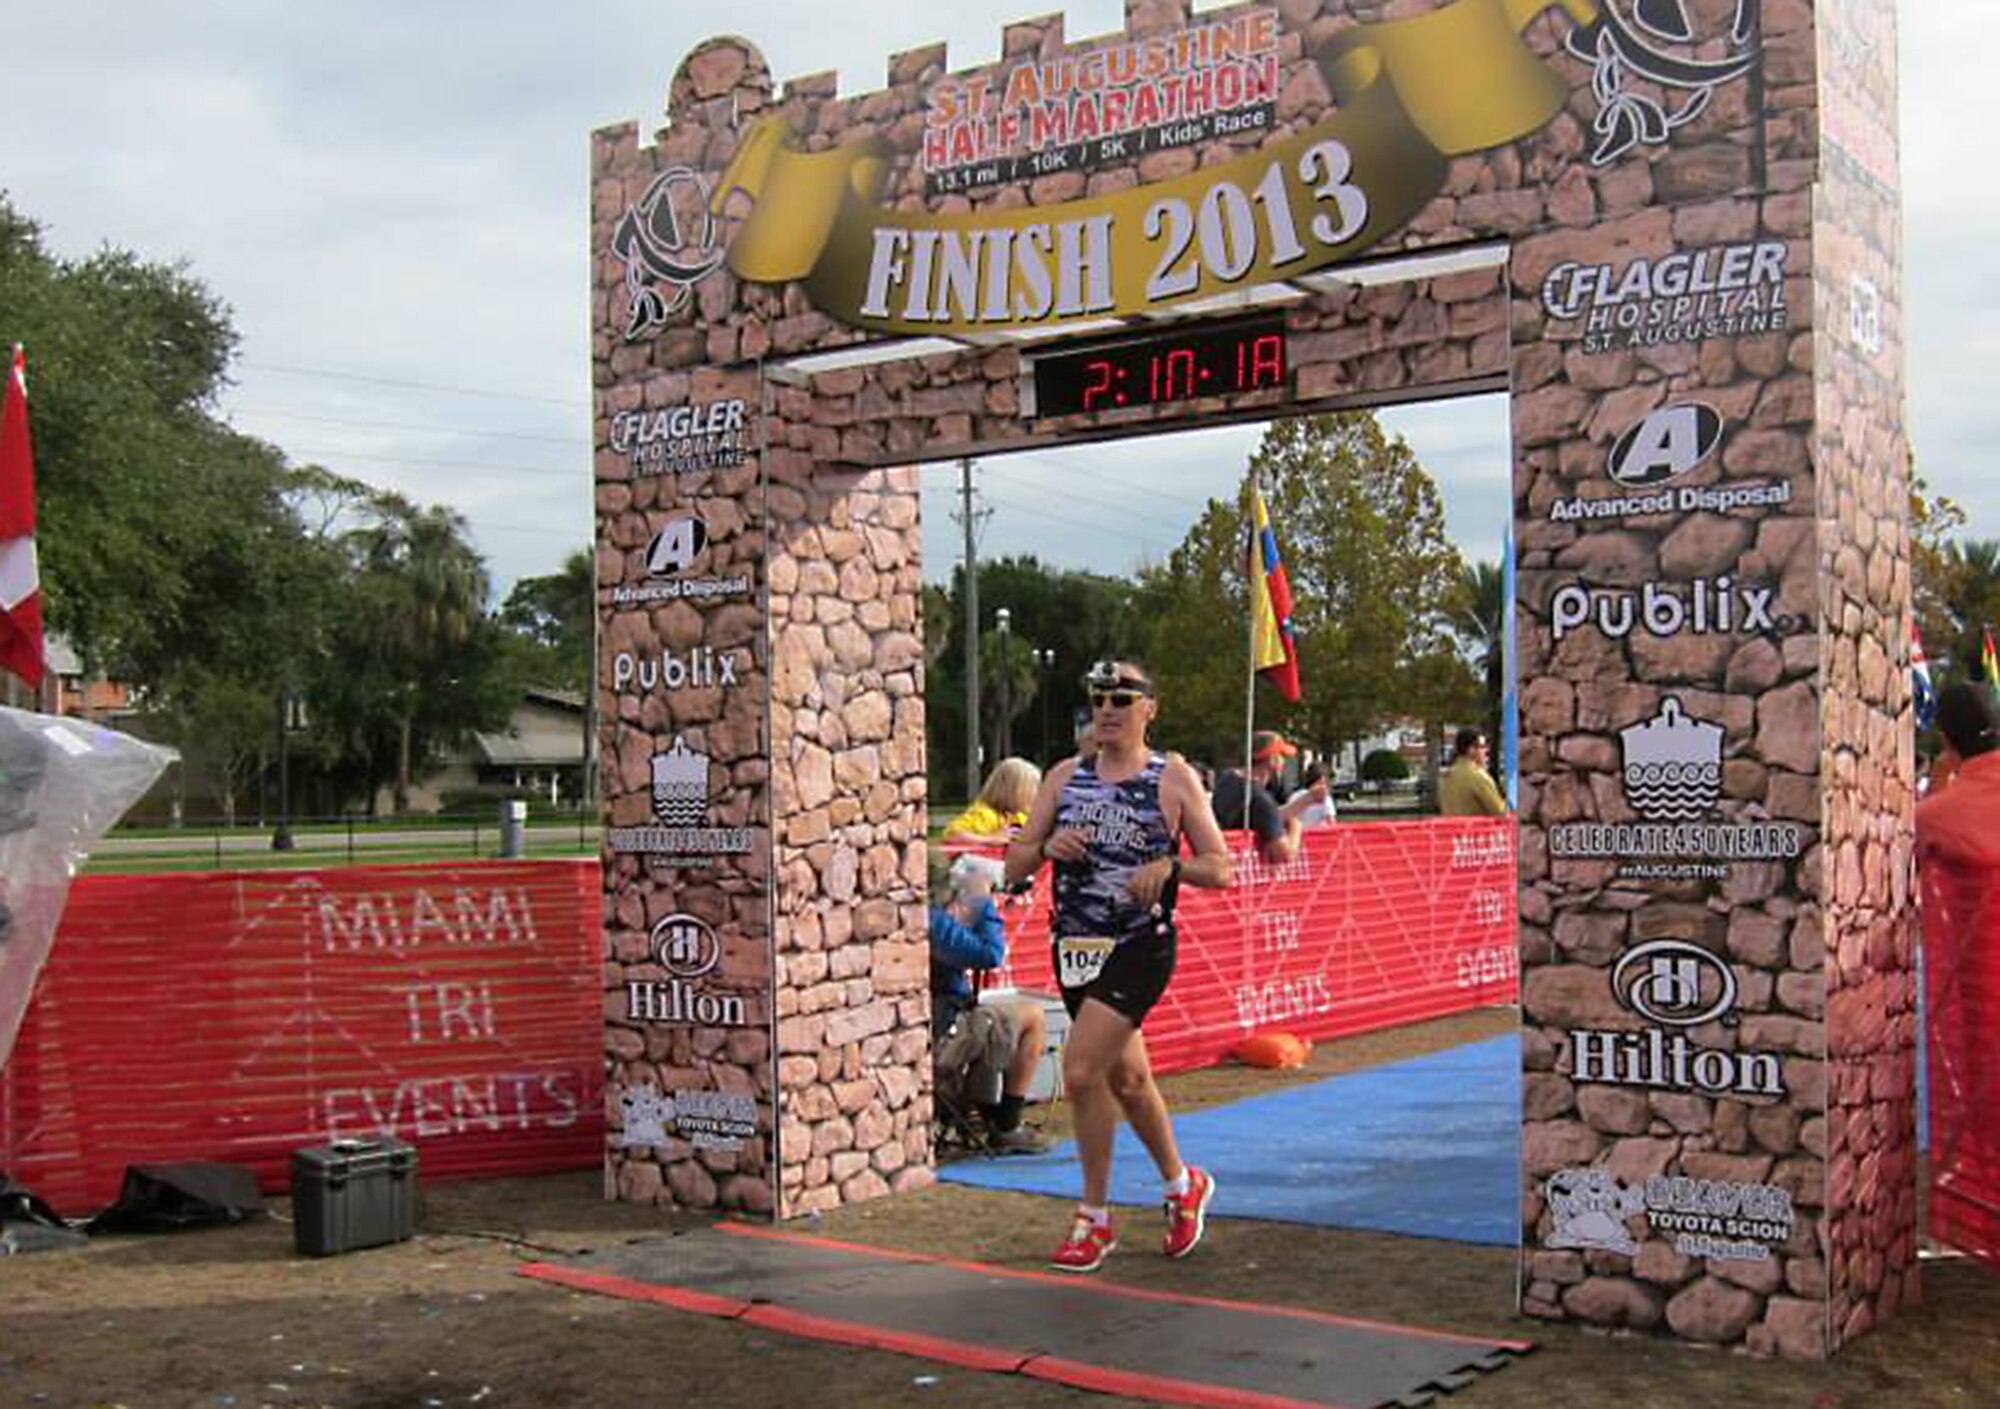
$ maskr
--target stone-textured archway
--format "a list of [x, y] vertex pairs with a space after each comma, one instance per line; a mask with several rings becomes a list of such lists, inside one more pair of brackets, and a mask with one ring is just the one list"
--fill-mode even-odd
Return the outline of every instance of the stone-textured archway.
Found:
[[[825, 74], [774, 87], [752, 44], [716, 39], [683, 61], [651, 144], [630, 125], [597, 134], [592, 232], [605, 779], [609, 1195], [789, 1215], [905, 1189], [930, 1179], [923, 893], [924, 743], [915, 463], [977, 452], [1493, 387], [1512, 392], [1524, 716], [1520, 871], [1526, 1067], [1523, 1308], [1800, 1355], [1825, 1355], [1915, 1292], [1908, 567], [1892, 10], [1870, 0], [1379, 4], [1300, 0], [1206, 12], [1131, 2], [1123, 34], [1070, 41], [1057, 18], [1007, 26], [998, 62], [954, 73], [941, 46], [893, 56], [886, 89], [843, 98]], [[1285, 374], [1218, 395], [1174, 393], [1066, 415], [1042, 414], [1051, 357], [1116, 321], [1128, 332], [1212, 328], [1249, 306], [1282, 319]], [[1387, 284], [1343, 277], [1356, 261], [1443, 251], [1457, 260]]]

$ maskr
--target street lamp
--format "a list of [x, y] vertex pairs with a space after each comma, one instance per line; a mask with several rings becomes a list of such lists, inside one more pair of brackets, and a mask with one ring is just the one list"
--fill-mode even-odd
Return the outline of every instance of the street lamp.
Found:
[[1049, 683], [1052, 677], [1056, 654], [1053, 648], [1034, 648], [1032, 654], [1038, 673], [1037, 693], [1040, 697], [1039, 757], [1046, 761], [1049, 755], [1048, 744], [1048, 710]]

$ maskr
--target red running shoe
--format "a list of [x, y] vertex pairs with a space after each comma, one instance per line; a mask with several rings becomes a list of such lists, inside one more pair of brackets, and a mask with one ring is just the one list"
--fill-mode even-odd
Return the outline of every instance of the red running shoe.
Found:
[[1205, 1213], [1214, 1193], [1215, 1182], [1204, 1169], [1188, 1166], [1189, 1188], [1185, 1194], [1167, 1196], [1164, 1201], [1168, 1227], [1163, 1242], [1163, 1251], [1169, 1258], [1181, 1258], [1192, 1252], [1200, 1241], [1205, 1230]]
[[1079, 1273], [1093, 1272], [1102, 1265], [1106, 1257], [1118, 1244], [1111, 1222], [1097, 1223], [1080, 1211], [1076, 1216], [1067, 1237], [1051, 1259], [1051, 1265], [1058, 1270]]

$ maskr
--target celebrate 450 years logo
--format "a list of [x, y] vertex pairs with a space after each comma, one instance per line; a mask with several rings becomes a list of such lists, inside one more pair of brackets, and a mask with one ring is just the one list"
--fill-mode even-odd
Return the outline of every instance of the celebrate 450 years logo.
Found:
[[1683, 869], [1662, 863], [1760, 861], [1797, 858], [1804, 849], [1804, 828], [1793, 822], [1767, 820], [1729, 822], [1705, 820], [1721, 799], [1724, 729], [1720, 725], [1690, 716], [1677, 696], [1668, 695], [1656, 715], [1625, 728], [1619, 734], [1623, 758], [1621, 778], [1625, 803], [1641, 820], [1633, 822], [1570, 822], [1549, 828], [1550, 854], [1563, 859], [1619, 859], [1629, 861], [1620, 876], [1655, 878], [1708, 874], [1710, 868]]
[[[627, 265], [628, 340], [649, 335], [686, 304], [690, 288], [719, 267], [714, 224], [734, 197], [752, 206], [726, 251], [729, 270], [751, 283], [801, 282], [819, 310], [840, 322], [877, 332], [948, 334], [1149, 312], [1269, 281], [1294, 279], [1361, 253], [1403, 228], [1444, 188], [1453, 158], [1511, 143], [1539, 131], [1570, 103], [1571, 83], [1522, 37], [1548, 11], [1567, 17], [1566, 49], [1591, 66], [1597, 140], [1589, 158], [1601, 166], [1640, 146], [1661, 144], [1708, 107], [1716, 90], [1755, 69], [1761, 53], [1756, 0], [1743, 0], [1725, 34], [1694, 25], [1683, 0], [1455, 0], [1427, 12], [1301, 36], [1333, 99], [1333, 110], [1305, 130], [1181, 177], [1054, 205], [940, 215], [890, 208], [884, 196], [897, 165], [935, 158], [873, 137], [824, 151], [801, 150], [786, 116], [768, 115], [750, 125], [699, 213], [691, 206], [702, 179], [684, 168], [665, 170], [617, 224], [612, 249]], [[1137, 46], [1119, 123], [1145, 124], [1141, 88], [1184, 123], [1221, 115], [1214, 73], [1184, 72], [1169, 36], [1164, 51]], [[1066, 143], [1101, 134], [1115, 114], [1102, 94], [1079, 106], [1047, 87], [1080, 80], [1092, 50], [1036, 71], [1035, 93], [1066, 105], [1060, 132], [1049, 122], [1039, 140]], [[1033, 149], [1037, 128], [1017, 112], [998, 138]], [[954, 114], [971, 104], [970, 84], [944, 79]]]

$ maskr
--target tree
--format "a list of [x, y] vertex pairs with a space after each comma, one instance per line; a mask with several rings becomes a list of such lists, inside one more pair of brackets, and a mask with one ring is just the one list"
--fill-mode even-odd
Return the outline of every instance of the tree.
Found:
[[111, 248], [80, 262], [59, 261], [43, 247], [40, 228], [0, 198], [0, 345], [21, 341], [30, 351], [37, 456], [38, 550], [48, 623], [69, 638], [90, 672], [113, 669], [140, 685], [155, 684], [146, 673], [177, 651], [162, 639], [186, 632], [189, 617], [229, 608], [202, 589], [217, 576], [216, 553], [234, 551], [262, 531], [280, 464], [268, 449], [216, 421], [211, 408], [237, 340], [224, 304], [183, 267], [152, 263]]
[[1359, 769], [1360, 778], [1365, 782], [1381, 783], [1401, 781], [1409, 778], [1412, 772], [1409, 763], [1399, 752], [1389, 749], [1377, 749], [1372, 751], [1363, 759]]
[[985, 633], [981, 641], [982, 709], [984, 729], [991, 740], [988, 767], [1017, 752], [1012, 726], [1035, 699], [1038, 681], [1032, 646], [1012, 631], [995, 630]]
[[489, 584], [483, 563], [466, 540], [464, 518], [443, 506], [419, 508], [398, 494], [384, 492], [369, 500], [366, 521], [343, 536], [353, 575], [330, 662], [334, 669], [321, 685], [371, 795], [385, 776], [393, 780], [396, 809], [407, 809], [414, 769], [439, 746], [464, 740], [473, 729], [503, 724], [516, 691], [505, 670], [500, 626], [483, 612]]
[[1981, 673], [1984, 638], [1988, 628], [2000, 628], [2000, 540], [1960, 540], [1949, 545], [1944, 601], [1957, 628], [1954, 658], [1966, 677], [1977, 677]]
[[[1093, 660], [1106, 656], [1142, 654], [1145, 638], [1132, 582], [1089, 572], [1051, 569], [1030, 554], [981, 564], [980, 595], [983, 612], [1009, 609], [1012, 634], [1026, 665], [1016, 664], [1016, 718], [1033, 699], [1037, 718], [1032, 751], [1026, 745], [1025, 727], [1012, 740], [1016, 752], [1033, 753], [1044, 766], [1072, 752], [1068, 719], [1083, 703], [1082, 675]], [[926, 723], [931, 777], [955, 780], [936, 796], [955, 794], [965, 755], [965, 685], [962, 651], [956, 644], [963, 620], [963, 567], [955, 571], [948, 589], [927, 585], [923, 600], [926, 657]], [[983, 657], [988, 627], [982, 638], [982, 733], [992, 730], [998, 703]], [[1055, 662], [1044, 670], [1028, 652], [1053, 651]]]
[[[1414, 714], [1436, 722], [1477, 706], [1477, 682], [1459, 654], [1450, 626], [1463, 562], [1445, 535], [1442, 506], [1433, 483], [1401, 437], [1390, 441], [1369, 411], [1290, 419], [1269, 426], [1251, 462], [1269, 507], [1295, 602], [1293, 621], [1301, 658], [1302, 700], [1292, 705], [1259, 684], [1256, 718], [1330, 751], [1389, 720]], [[1146, 574], [1144, 607], [1152, 628], [1156, 671], [1173, 705], [1162, 719], [1162, 738], [1188, 751], [1240, 751], [1247, 671], [1249, 489], [1247, 483], [1233, 504], [1214, 502], [1162, 567]]]
[[1961, 621], [1952, 604], [1959, 570], [1953, 560], [1953, 535], [1967, 523], [1963, 509], [1948, 497], [1932, 495], [1926, 481], [1917, 473], [1912, 459], [1910, 503], [1913, 602], [1918, 626], [1934, 671], [1947, 676], [1961, 647]]
[[1482, 677], [1484, 709], [1481, 721], [1490, 740], [1502, 737], [1500, 716], [1504, 693], [1506, 615], [1511, 605], [1507, 597], [1503, 564], [1483, 561], [1462, 565], [1450, 619], [1453, 630], [1473, 653]]
[[518, 669], [538, 683], [570, 689], [580, 694], [588, 689], [591, 650], [596, 618], [594, 557], [588, 550], [579, 549], [566, 558], [558, 574], [518, 579], [503, 604], [498, 618], [520, 650]]

